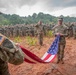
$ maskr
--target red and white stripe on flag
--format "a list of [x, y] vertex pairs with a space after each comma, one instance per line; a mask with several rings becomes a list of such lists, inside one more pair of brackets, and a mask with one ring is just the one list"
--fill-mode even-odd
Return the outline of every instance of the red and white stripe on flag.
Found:
[[57, 55], [53, 55], [46, 52], [42, 58], [41, 59], [45, 62], [52, 62], [56, 56]]

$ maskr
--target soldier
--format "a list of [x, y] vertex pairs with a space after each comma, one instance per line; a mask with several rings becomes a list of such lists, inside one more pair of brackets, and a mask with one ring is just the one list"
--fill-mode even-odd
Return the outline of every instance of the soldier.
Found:
[[60, 35], [59, 47], [58, 52], [58, 56], [57, 63], [59, 63], [61, 61], [63, 65], [64, 61], [63, 63], [64, 51], [66, 42], [65, 37], [66, 35], [67, 37], [66, 31], [68, 27], [64, 25], [63, 25], [62, 21], [63, 23], [63, 18], [59, 18], [58, 21], [58, 25], [54, 26], [53, 28], [55, 36]]
[[73, 25], [73, 36], [75, 40], [76, 38], [76, 25], [74, 23]]
[[4, 35], [4, 28], [2, 27], [0, 27], [0, 33]]
[[10, 40], [6, 37], [4, 35], [0, 34], [0, 75], [10, 75], [8, 69], [8, 62], [15, 65], [19, 65], [19, 64], [23, 63], [24, 58], [24, 54], [21, 50], [19, 46], [15, 44]]
[[73, 24], [71, 24], [70, 22], [67, 24], [63, 23], [68, 27], [67, 33], [68, 35], [68, 38], [73, 37]]
[[38, 36], [39, 43], [42, 47], [43, 43], [43, 29], [42, 22], [40, 20], [36, 26], [36, 28]]

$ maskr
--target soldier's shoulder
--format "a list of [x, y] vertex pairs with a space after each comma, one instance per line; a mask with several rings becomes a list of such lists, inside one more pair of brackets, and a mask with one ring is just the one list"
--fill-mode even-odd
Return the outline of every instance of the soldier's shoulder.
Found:
[[57, 28], [58, 26], [59, 25], [55, 25], [52, 29], [53, 30]]
[[36, 27], [38, 27], [38, 24], [33, 25]]
[[56, 25], [52, 28], [54, 28], [58, 27], [58, 25]]

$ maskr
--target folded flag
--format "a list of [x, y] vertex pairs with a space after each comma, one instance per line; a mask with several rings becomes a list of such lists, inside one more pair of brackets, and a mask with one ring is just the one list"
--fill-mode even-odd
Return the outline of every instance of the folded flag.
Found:
[[48, 50], [43, 56], [44, 57], [40, 58], [28, 50], [24, 48], [21, 46], [20, 47], [25, 54], [25, 58], [24, 61], [30, 63], [38, 63], [36, 62], [43, 63], [47, 63], [52, 62], [55, 58], [57, 54], [58, 50], [58, 45], [60, 37], [60, 35], [56, 36], [56, 37], [52, 44]]

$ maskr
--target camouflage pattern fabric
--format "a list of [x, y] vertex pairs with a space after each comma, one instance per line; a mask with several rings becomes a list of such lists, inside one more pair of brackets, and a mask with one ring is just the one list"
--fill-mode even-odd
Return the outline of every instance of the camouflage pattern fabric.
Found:
[[76, 25], [74, 25], [73, 28], [73, 36], [75, 40], [76, 38]]
[[52, 30], [54, 31], [54, 36], [56, 33], [60, 33], [64, 35], [62, 36], [60, 36], [59, 46], [58, 55], [58, 61], [56, 62], [60, 63], [58, 62], [63, 61], [64, 53], [65, 46], [66, 42], [65, 37], [67, 36], [66, 31], [68, 27], [64, 25], [56, 25], [55, 28], [54, 26]]
[[0, 75], [10, 75], [8, 70], [8, 66], [7, 62], [6, 62], [1, 59], [0, 60]]
[[63, 61], [64, 55], [65, 43], [66, 45], [65, 37], [63, 36], [61, 36], [60, 39], [58, 52], [58, 61]]
[[63, 23], [68, 27], [67, 31], [68, 37], [69, 38], [73, 37], [73, 23], [72, 25], [69, 21], [69, 23]]
[[37, 23], [36, 28], [38, 37], [39, 43], [42, 47], [43, 44], [43, 26], [38, 24]]
[[[0, 41], [1, 43], [0, 43], [0, 75], [10, 75], [8, 70], [8, 64], [7, 63], [9, 62], [10, 63], [15, 65], [19, 65], [19, 64], [23, 63], [24, 60], [24, 53], [21, 51], [20, 47], [7, 38], [7, 37], [4, 36], [2, 34], [0, 34]], [[4, 39], [2, 39], [3, 37]], [[1, 41], [2, 41], [2, 42]]]

